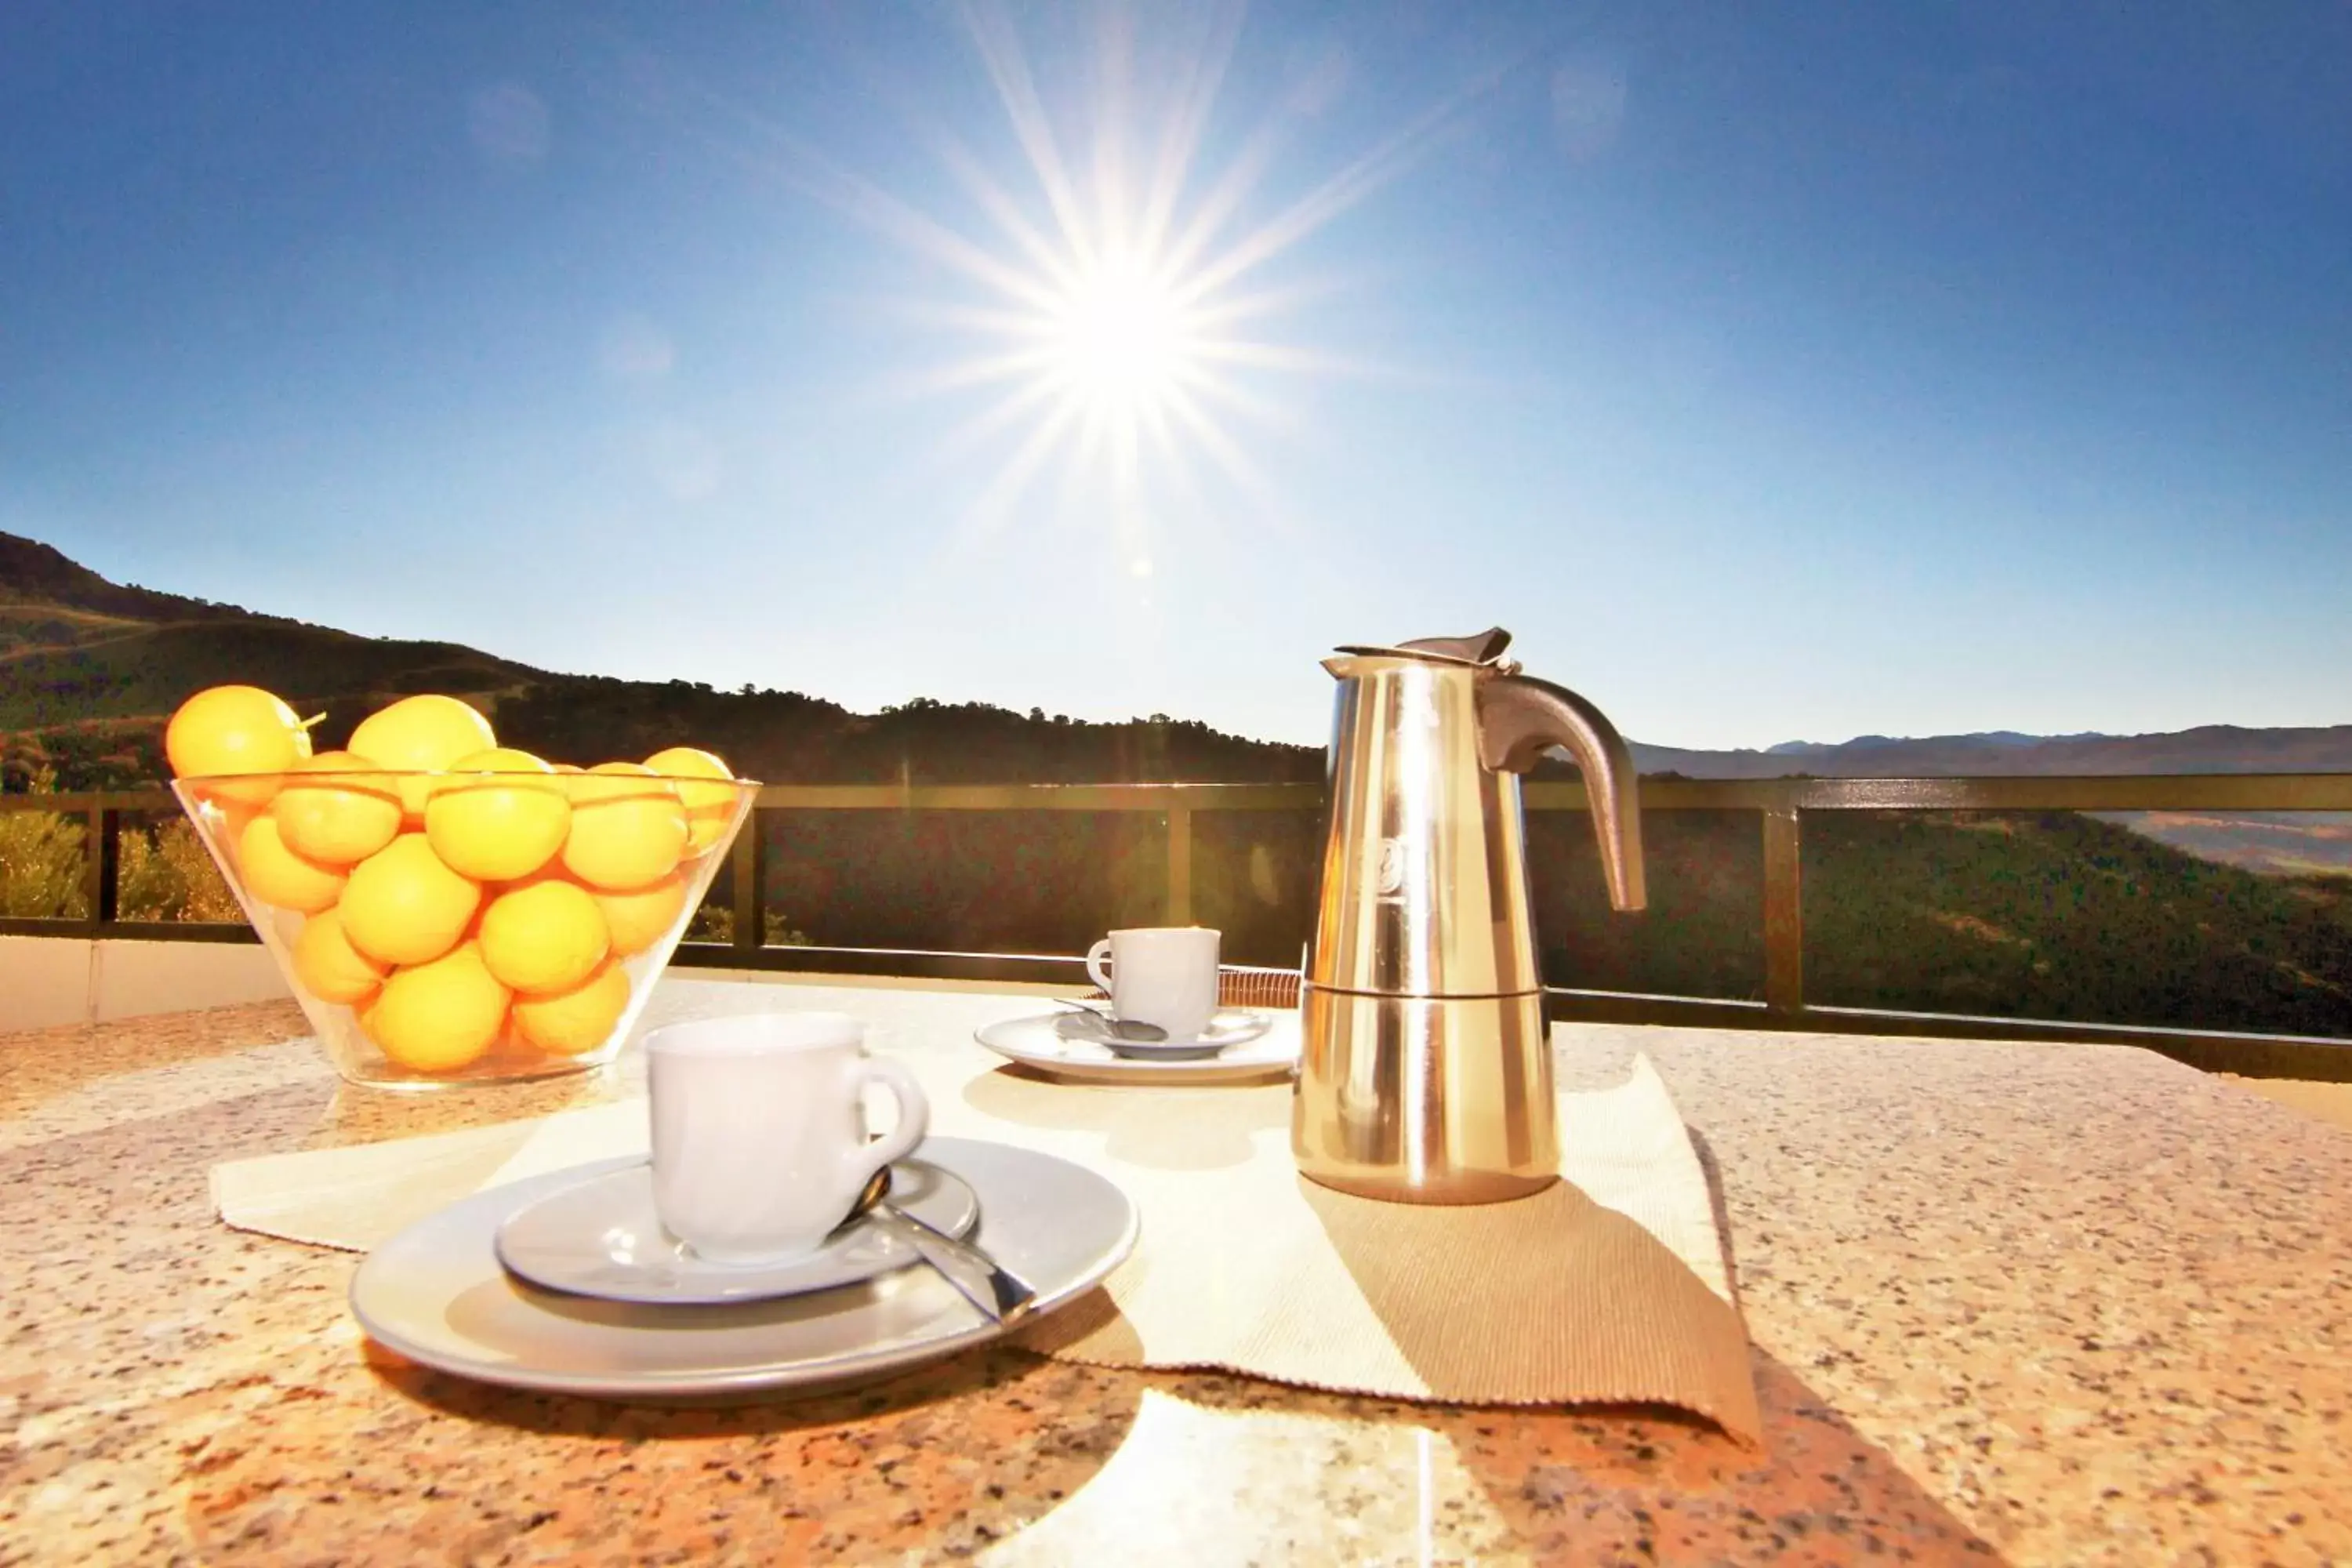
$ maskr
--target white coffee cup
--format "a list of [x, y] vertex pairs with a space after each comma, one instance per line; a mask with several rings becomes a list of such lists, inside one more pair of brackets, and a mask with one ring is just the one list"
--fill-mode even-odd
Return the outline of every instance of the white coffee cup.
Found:
[[1113, 1013], [1120, 1019], [1154, 1025], [1164, 1030], [1172, 1043], [1199, 1039], [1217, 1009], [1220, 932], [1213, 929], [1192, 927], [1117, 929], [1093, 945], [1086, 960], [1088, 975], [1111, 997]]
[[[865, 1056], [863, 1022], [845, 1014], [809, 1012], [747, 1015], [670, 1025], [647, 1033], [645, 1047], [651, 1111], [653, 1191], [656, 1209], [665, 1228], [706, 1260], [718, 1263], [772, 1263], [814, 1251], [842, 1221], [874, 1172], [910, 1152], [928, 1129], [928, 1101], [911, 1073], [898, 1062]], [[869, 1142], [862, 1095], [868, 1083], [883, 1084], [898, 1102], [897, 1124], [886, 1136]]]

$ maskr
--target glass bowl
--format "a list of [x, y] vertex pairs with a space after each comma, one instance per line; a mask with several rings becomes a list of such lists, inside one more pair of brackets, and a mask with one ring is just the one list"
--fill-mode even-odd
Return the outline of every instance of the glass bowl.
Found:
[[408, 1090], [542, 1079], [601, 1068], [615, 1058], [756, 800], [757, 781], [658, 776], [644, 771], [426, 773], [355, 768], [180, 778], [173, 789], [340, 1074], [351, 1083]]

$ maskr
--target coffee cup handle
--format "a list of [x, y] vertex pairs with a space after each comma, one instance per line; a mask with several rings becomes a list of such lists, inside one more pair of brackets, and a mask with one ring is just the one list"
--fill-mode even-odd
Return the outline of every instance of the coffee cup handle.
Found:
[[1111, 994], [1112, 986], [1106, 966], [1110, 954], [1112, 945], [1108, 937], [1096, 941], [1086, 957], [1086, 968], [1090, 978], [1097, 986], [1107, 994]]
[[928, 1100], [910, 1070], [898, 1061], [870, 1057], [860, 1063], [859, 1086], [877, 1082], [887, 1089], [898, 1105], [898, 1122], [889, 1133], [863, 1146], [852, 1157], [860, 1187], [877, 1171], [908, 1155], [928, 1131]]

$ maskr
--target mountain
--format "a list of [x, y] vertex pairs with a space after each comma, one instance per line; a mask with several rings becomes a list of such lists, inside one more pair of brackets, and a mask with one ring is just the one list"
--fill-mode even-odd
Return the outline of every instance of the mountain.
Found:
[[1258, 742], [1161, 716], [1113, 725], [919, 699], [871, 716], [791, 690], [716, 691], [706, 683], [629, 681], [547, 671], [456, 644], [366, 637], [195, 598], [113, 583], [38, 542], [0, 532], [0, 782], [15, 786], [46, 766], [67, 789], [127, 787], [167, 777], [160, 739], [171, 711], [192, 692], [226, 681], [256, 684], [279, 693], [303, 713], [327, 716], [314, 732], [321, 747], [339, 745], [364, 714], [403, 694], [434, 690], [465, 698], [491, 715], [503, 741], [565, 762], [640, 757], [686, 742], [717, 751], [746, 775], [781, 783], [941, 783], [1319, 780], [1322, 754], [1311, 748]]
[[2326, 727], [2253, 729], [2217, 724], [2176, 732], [2122, 736], [2094, 733], [2043, 737], [2008, 731], [1913, 739], [1866, 734], [1835, 745], [1791, 741], [1763, 750], [1695, 750], [1633, 743], [1637, 766], [1643, 773], [1671, 773], [1699, 779], [1755, 779], [1790, 776], [1843, 777], [2352, 772], [2352, 724]]
[[[1838, 744], [1806, 742], [1784, 742], [1765, 749], [1765, 754], [1801, 757], [1901, 746], [1916, 743], [1904, 739], [1879, 735], [1864, 735]], [[1946, 744], [1975, 743], [1989, 746], [2035, 746], [2051, 740], [2084, 741], [2113, 738], [2095, 732], [2084, 732], [2061, 737], [2046, 737], [2009, 731], [2000, 731], [1938, 738]]]

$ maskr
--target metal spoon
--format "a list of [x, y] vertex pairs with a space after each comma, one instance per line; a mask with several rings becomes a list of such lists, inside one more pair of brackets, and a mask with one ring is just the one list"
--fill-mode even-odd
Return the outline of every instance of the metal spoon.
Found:
[[1141, 1043], [1165, 1042], [1169, 1037], [1165, 1029], [1144, 1021], [1118, 1018], [1105, 1008], [1087, 1000], [1059, 997], [1051, 999], [1059, 1005], [1093, 1016], [1114, 1038]]
[[876, 1172], [860, 1193], [845, 1225], [861, 1218], [912, 1246], [933, 1269], [993, 1321], [1008, 1326], [1026, 1315], [1034, 1304], [1035, 1289], [977, 1247], [946, 1234], [886, 1201], [891, 1185], [891, 1170], [887, 1164]]

